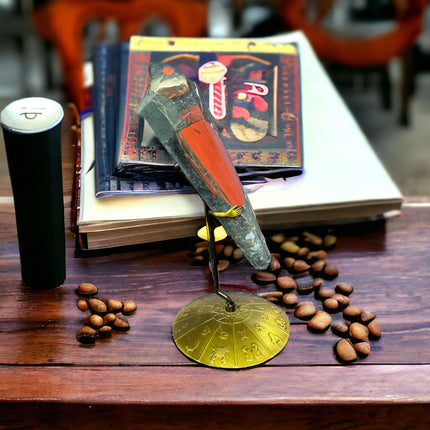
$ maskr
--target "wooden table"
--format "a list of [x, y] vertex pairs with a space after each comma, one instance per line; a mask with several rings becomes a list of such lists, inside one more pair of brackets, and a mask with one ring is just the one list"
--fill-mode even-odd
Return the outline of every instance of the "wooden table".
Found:
[[[403, 216], [384, 223], [376, 223], [339, 231], [338, 246], [327, 257], [341, 270], [337, 281], [350, 282], [356, 287], [350, 301], [375, 312], [382, 330], [381, 340], [372, 343], [370, 356], [351, 365], [340, 365], [332, 351], [337, 338], [331, 331], [318, 335], [308, 332], [305, 323], [296, 319], [290, 311], [291, 335], [286, 348], [267, 364], [250, 370], [230, 371], [204, 367], [190, 362], [175, 347], [171, 333], [172, 323], [178, 311], [191, 300], [207, 291], [206, 268], [192, 266], [187, 256], [192, 243], [183, 241], [147, 246], [131, 252], [86, 258], [75, 258], [73, 235], [67, 232], [67, 278], [64, 285], [53, 290], [33, 291], [21, 284], [18, 248], [10, 189], [3, 185], [0, 204], [0, 428], [99, 429], [103, 428], [270, 429], [274, 428], [311, 429], [430, 428], [430, 199], [406, 200]], [[77, 309], [75, 289], [82, 281], [98, 284], [102, 297], [135, 300], [139, 306], [136, 314], [130, 318], [131, 330], [90, 347], [81, 346], [74, 337], [85, 316]], [[258, 288], [251, 280], [252, 268], [244, 262], [221, 274], [221, 282], [244, 285], [255, 292]], [[65, 193], [69, 193], [70, 150], [65, 147]], [[267, 291], [274, 286], [258, 287], [259, 291]]]

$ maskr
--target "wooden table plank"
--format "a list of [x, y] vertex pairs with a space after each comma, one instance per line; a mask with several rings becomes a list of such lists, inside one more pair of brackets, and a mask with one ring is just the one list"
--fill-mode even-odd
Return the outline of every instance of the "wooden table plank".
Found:
[[312, 366], [264, 366], [254, 369], [232, 372], [194, 365], [190, 366], [147, 366], [139, 367], [71, 366], [67, 370], [54, 366], [25, 366], [18, 368], [4, 367], [0, 368], [1, 381], [0, 398], [10, 401], [28, 401], [65, 402], [92, 404], [138, 403], [143, 404], [177, 405], [222, 404], [226, 405], [245, 404], [304, 404], [315, 405], [375, 404], [389, 404], [430, 403], [430, 365], [337, 366], [324, 366], [318, 371]]

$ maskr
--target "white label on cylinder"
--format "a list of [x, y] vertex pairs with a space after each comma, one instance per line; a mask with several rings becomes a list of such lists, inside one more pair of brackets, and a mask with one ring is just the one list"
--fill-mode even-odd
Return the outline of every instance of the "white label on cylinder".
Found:
[[0, 115], [0, 119], [2, 126], [14, 132], [27, 134], [42, 132], [51, 129], [63, 120], [64, 113], [61, 105], [57, 102], [50, 99], [38, 97], [30, 97], [17, 100], [11, 103], [4, 108]]

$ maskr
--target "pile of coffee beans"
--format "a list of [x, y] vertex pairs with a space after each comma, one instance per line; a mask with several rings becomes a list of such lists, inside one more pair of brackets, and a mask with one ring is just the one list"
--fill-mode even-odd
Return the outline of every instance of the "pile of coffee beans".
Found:
[[[371, 348], [370, 341], [378, 340], [381, 336], [381, 332], [375, 313], [363, 310], [358, 306], [350, 303], [350, 299], [355, 287], [351, 284], [346, 282], [339, 282], [333, 287], [324, 285], [328, 281], [332, 281], [338, 278], [340, 270], [333, 264], [326, 261], [329, 251], [336, 246], [337, 237], [329, 233], [321, 236], [305, 231], [294, 236], [288, 237], [281, 233], [273, 235], [269, 238], [268, 242], [275, 251], [272, 258], [280, 262], [279, 269], [253, 273], [253, 279], [258, 284], [268, 284], [262, 280], [272, 276], [272, 281], [277, 287], [276, 291], [261, 294], [293, 310], [295, 317], [301, 320], [307, 321], [307, 327], [310, 332], [321, 333], [331, 328], [332, 332], [341, 338], [336, 344], [334, 348], [337, 359], [343, 363], [350, 363], [369, 355]], [[315, 301], [298, 299], [312, 293]], [[333, 322], [333, 315], [342, 313], [343, 319]], [[281, 269], [285, 269], [288, 274], [283, 274]], [[278, 264], [272, 262], [272, 266], [278, 267]]]
[[[322, 333], [331, 328], [332, 332], [341, 338], [335, 345], [334, 350], [338, 361], [342, 363], [350, 363], [369, 355], [371, 347], [370, 341], [378, 340], [382, 334], [375, 315], [349, 302], [355, 286], [346, 282], [338, 282], [333, 286], [339, 275], [339, 269], [327, 259], [330, 250], [336, 247], [337, 237], [329, 231], [322, 234], [315, 234], [308, 231], [301, 231], [289, 236], [283, 233], [276, 233], [266, 239], [272, 254], [272, 260], [267, 270], [254, 272], [251, 277], [254, 283], [260, 286], [276, 286], [275, 290], [263, 292], [259, 295], [286, 308], [287, 312], [292, 311], [295, 317], [306, 322], [308, 330], [313, 333]], [[220, 272], [243, 259], [243, 255], [233, 242], [226, 241], [216, 244]], [[207, 242], [199, 242], [194, 252], [190, 254], [193, 264], [207, 264], [208, 260]], [[333, 320], [336, 315], [342, 315], [342, 320]]]
[[97, 297], [98, 291], [98, 287], [91, 283], [81, 283], [76, 290], [76, 293], [79, 297], [77, 301], [77, 306], [80, 311], [90, 313], [83, 321], [84, 325], [76, 334], [76, 338], [81, 344], [90, 345], [94, 345], [97, 339], [107, 339], [111, 337], [113, 331], [122, 332], [130, 330], [130, 323], [126, 317], [134, 314], [137, 308], [136, 304], [133, 300], [122, 301], [115, 299], [104, 300]]
[[[243, 253], [231, 239], [227, 238], [226, 240], [216, 243], [215, 250], [217, 254], [218, 264], [218, 270], [221, 272], [227, 270], [232, 264], [240, 262], [243, 258]], [[209, 255], [208, 248], [208, 241], [199, 241], [195, 246], [195, 250], [188, 255], [191, 259], [192, 264], [200, 266], [208, 264]]]
[[[322, 333], [331, 328], [332, 332], [341, 338], [336, 344], [334, 350], [339, 361], [343, 363], [350, 363], [369, 355], [371, 348], [370, 341], [377, 341], [381, 336], [381, 331], [379, 325], [376, 321], [376, 313], [362, 310], [359, 306], [350, 303], [350, 298], [354, 288], [352, 284], [346, 283], [337, 283], [334, 288], [327, 286], [323, 286], [323, 280], [319, 278], [314, 279], [310, 286], [305, 289], [300, 287], [292, 276], [281, 276], [274, 282], [278, 290], [264, 292], [259, 295], [292, 311], [295, 317], [306, 322], [308, 330], [313, 333]], [[342, 315], [342, 320], [332, 321], [336, 314]], [[303, 298], [310, 293], [314, 300]]]

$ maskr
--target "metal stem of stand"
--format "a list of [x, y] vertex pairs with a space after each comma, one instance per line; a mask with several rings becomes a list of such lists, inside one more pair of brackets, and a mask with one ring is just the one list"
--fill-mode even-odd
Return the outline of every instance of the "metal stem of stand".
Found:
[[236, 308], [234, 301], [226, 294], [220, 291], [220, 285], [218, 267], [218, 262], [215, 247], [215, 237], [214, 232], [215, 228], [213, 216], [209, 212], [209, 208], [205, 204], [205, 209], [206, 225], [208, 233], [209, 239], [208, 247], [209, 257], [209, 269], [211, 274], [213, 287], [213, 292], [224, 299], [226, 302], [226, 307], [225, 307], [228, 312], [234, 312]]

